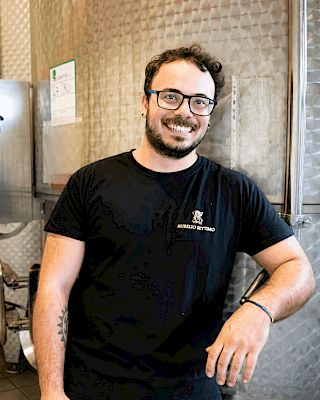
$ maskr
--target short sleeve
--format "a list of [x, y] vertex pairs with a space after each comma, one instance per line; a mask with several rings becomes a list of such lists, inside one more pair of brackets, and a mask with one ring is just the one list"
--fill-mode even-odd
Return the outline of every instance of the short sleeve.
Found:
[[70, 178], [58, 200], [44, 229], [47, 232], [54, 233], [73, 238], [78, 240], [85, 241], [87, 237], [86, 230], [86, 220], [84, 206], [83, 195], [81, 192], [78, 175], [74, 174]]
[[242, 226], [239, 246], [238, 250], [246, 253], [251, 256], [293, 235], [293, 230], [278, 214], [272, 205], [261, 190], [256, 185], [253, 181], [248, 180], [244, 197], [244, 206], [245, 212], [243, 216]]

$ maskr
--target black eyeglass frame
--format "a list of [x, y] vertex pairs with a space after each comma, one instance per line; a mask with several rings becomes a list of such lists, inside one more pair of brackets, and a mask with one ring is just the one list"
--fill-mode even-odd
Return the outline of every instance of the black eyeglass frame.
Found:
[[[157, 104], [160, 108], [168, 110], [177, 110], [182, 104], [185, 98], [189, 99], [188, 100], [189, 110], [194, 114], [200, 116], [210, 116], [214, 109], [217, 105], [218, 103], [216, 100], [208, 98], [209, 97], [198, 95], [194, 95], [192, 96], [186, 95], [177, 90], [156, 90], [150, 89], [146, 91], [149, 94], [157, 94]], [[199, 98], [203, 98], [208, 100], [213, 103], [213, 107], [210, 113], [208, 114], [198, 114], [194, 112], [191, 110], [191, 106], [190, 104], [191, 98], [195, 98], [193, 97]], [[181, 103], [175, 108], [166, 108], [159, 105], [159, 94], [163, 92], [174, 93], [180, 94], [182, 97]]]

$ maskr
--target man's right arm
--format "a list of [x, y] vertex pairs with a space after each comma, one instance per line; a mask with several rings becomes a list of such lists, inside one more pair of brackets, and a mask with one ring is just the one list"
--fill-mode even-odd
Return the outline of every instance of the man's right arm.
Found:
[[33, 322], [33, 337], [35, 348], [41, 393], [41, 400], [63, 400], [67, 398], [64, 392], [63, 374], [64, 370], [65, 349], [66, 345], [68, 324], [68, 301], [71, 289], [78, 275], [82, 264], [85, 248], [84, 242], [60, 235], [52, 234], [48, 234], [41, 266], [37, 295], [34, 309]]

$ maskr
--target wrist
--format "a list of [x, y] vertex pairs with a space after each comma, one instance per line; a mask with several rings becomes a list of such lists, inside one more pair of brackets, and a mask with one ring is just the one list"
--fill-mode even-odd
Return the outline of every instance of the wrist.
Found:
[[246, 304], [250, 304], [260, 310], [260, 312], [265, 314], [265, 316], [267, 316], [271, 324], [274, 322], [274, 318], [272, 313], [270, 309], [269, 309], [263, 304], [259, 301], [243, 296], [240, 301], [241, 306], [242, 305]]

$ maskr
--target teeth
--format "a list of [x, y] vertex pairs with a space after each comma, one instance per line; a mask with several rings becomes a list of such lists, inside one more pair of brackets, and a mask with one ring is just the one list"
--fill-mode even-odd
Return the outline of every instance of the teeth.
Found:
[[171, 124], [167, 126], [169, 127], [169, 128], [175, 131], [182, 133], [187, 133], [191, 132], [192, 128], [191, 127], [175, 125]]

